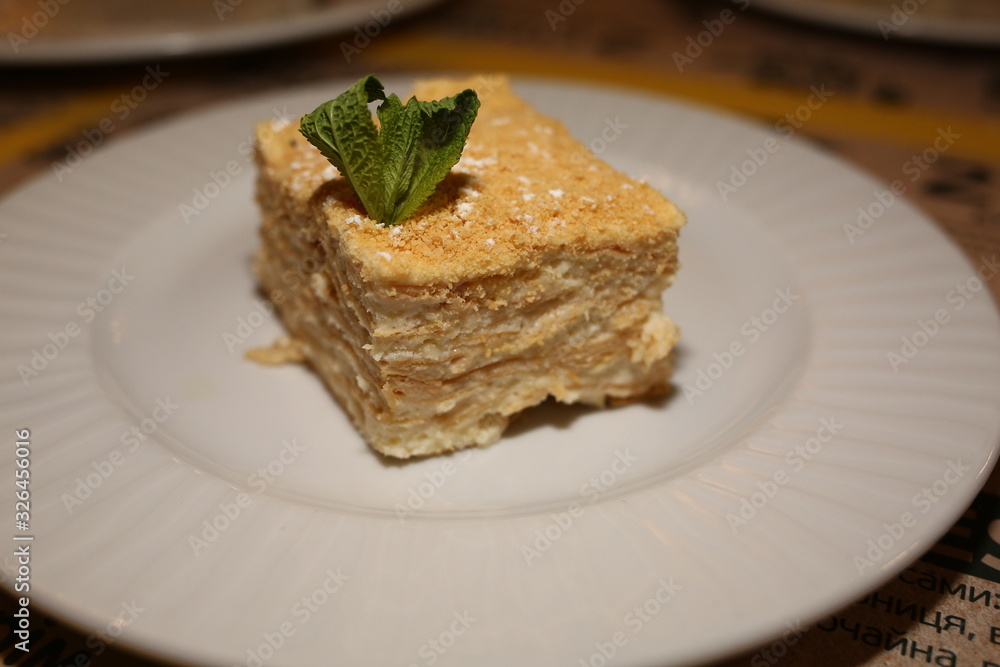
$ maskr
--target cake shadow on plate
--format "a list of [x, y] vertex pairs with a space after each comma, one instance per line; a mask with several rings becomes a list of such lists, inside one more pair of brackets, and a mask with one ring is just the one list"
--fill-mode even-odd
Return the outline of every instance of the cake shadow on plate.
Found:
[[501, 437], [501, 441], [523, 435], [539, 428], [550, 427], [562, 430], [572, 427], [579, 420], [593, 414], [602, 414], [613, 413], [634, 405], [643, 405], [656, 409], [664, 409], [677, 393], [671, 384], [663, 394], [635, 400], [619, 405], [610, 405], [604, 408], [580, 404], [563, 404], [550, 397], [541, 404], [528, 408], [514, 416], [509, 426]]

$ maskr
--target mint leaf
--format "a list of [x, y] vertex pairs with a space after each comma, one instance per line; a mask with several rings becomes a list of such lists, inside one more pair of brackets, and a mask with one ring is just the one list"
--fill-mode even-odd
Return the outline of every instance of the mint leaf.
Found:
[[380, 199], [381, 155], [378, 130], [374, 126], [367, 105], [376, 100], [385, 100], [384, 90], [381, 83], [374, 77], [369, 76], [359, 81], [338, 97], [321, 105], [317, 109], [303, 117], [300, 124], [300, 131], [338, 170], [348, 181], [359, 197], [371, 217], [377, 219], [382, 209], [376, 207]]
[[[465, 90], [457, 95], [433, 102], [421, 102], [411, 98], [403, 109], [404, 124], [419, 124], [415, 141], [409, 144], [405, 152], [414, 154], [400, 167], [409, 175], [407, 187], [401, 191], [392, 214], [393, 220], [403, 220], [411, 216], [430, 195], [460, 158], [472, 124], [476, 118], [480, 104], [477, 94], [471, 90]], [[410, 138], [406, 137], [399, 142], [400, 147]], [[412, 106], [417, 107], [413, 113], [406, 112]], [[379, 118], [383, 119], [380, 106]]]
[[[359, 81], [335, 99], [325, 103], [302, 118], [300, 131], [345, 177], [358, 196], [370, 217], [385, 225], [397, 224], [415, 213], [459, 159], [480, 105], [477, 94], [471, 89], [438, 101], [426, 102], [411, 98], [404, 106], [395, 94], [386, 97], [381, 83], [372, 75]], [[377, 109], [380, 128], [376, 128], [367, 105], [376, 100], [383, 100]]]

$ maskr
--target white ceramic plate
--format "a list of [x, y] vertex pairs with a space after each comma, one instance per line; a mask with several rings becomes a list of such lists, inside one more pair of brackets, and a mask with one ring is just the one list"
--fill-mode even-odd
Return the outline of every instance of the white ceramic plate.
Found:
[[[0, 61], [14, 64], [85, 63], [210, 53], [277, 44], [337, 31], [346, 31], [345, 41], [351, 48], [377, 35], [399, 17], [434, 4], [440, 0], [272, 0], [264, 2], [237, 0], [174, 0], [162, 3], [137, 3], [130, 0], [101, 0], [79, 3], [56, 0], [45, 4], [32, 0], [12, 0], [0, 7], [0, 28], [5, 37], [0, 43]], [[362, 32], [353, 34], [356, 27]]]
[[1000, 17], [995, 0], [939, 0], [932, 2], [913, 0], [906, 2], [895, 0], [753, 0], [753, 6], [806, 20], [879, 35], [886, 39], [909, 38], [975, 46], [991, 46], [1000, 44]]
[[[401, 464], [385, 463], [365, 447], [316, 378], [300, 367], [262, 368], [240, 358], [247, 346], [269, 343], [281, 330], [259, 307], [248, 262], [257, 242], [248, 144], [254, 120], [306, 111], [350, 84], [340, 80], [318, 88], [278, 92], [170, 121], [93, 153], [71, 171], [41, 177], [0, 204], [1, 430], [8, 454], [0, 459], [5, 489], [13, 484], [15, 429], [31, 429], [32, 600], [82, 626], [161, 656], [212, 663], [432, 665], [599, 664], [607, 652], [621, 665], [675, 664], [718, 657], [781, 633], [789, 622], [807, 623], [879, 585], [933, 544], [971, 501], [993, 464], [1000, 426], [1000, 320], [971, 266], [928, 220], [898, 197], [850, 240], [844, 225], [857, 224], [858, 206], [876, 213], [885, 186], [801, 143], [738, 120], [665, 100], [550, 81], [520, 81], [517, 89], [614, 164], [662, 189], [687, 211], [680, 276], [665, 304], [684, 330], [673, 399], [600, 412], [553, 405], [530, 412], [493, 448]], [[722, 202], [719, 185], [740, 172], [747, 181]], [[13, 525], [13, 492], [1, 504]]]

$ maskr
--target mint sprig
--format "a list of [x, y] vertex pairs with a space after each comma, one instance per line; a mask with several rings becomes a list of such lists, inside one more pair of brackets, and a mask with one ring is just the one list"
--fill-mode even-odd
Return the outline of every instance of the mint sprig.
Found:
[[[381, 82], [371, 75], [360, 80], [338, 97], [321, 105], [301, 119], [300, 131], [345, 177], [361, 201], [369, 216], [383, 225], [395, 225], [410, 217], [431, 194], [459, 159], [480, 105], [476, 92], [470, 89], [440, 100], [427, 102], [410, 98], [404, 106], [395, 94], [386, 97]], [[376, 111], [380, 128], [375, 126], [367, 104], [382, 99]]]

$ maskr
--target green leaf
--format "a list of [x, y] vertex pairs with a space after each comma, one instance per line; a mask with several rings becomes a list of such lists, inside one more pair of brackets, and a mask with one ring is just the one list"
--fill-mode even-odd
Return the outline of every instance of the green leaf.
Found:
[[341, 173], [349, 182], [371, 217], [379, 219], [385, 209], [379, 207], [380, 198], [381, 160], [379, 145], [379, 134], [373, 122], [367, 105], [373, 101], [385, 99], [384, 90], [380, 82], [372, 75], [362, 79], [336, 98], [321, 105], [315, 110], [301, 119], [300, 131]]
[[[386, 97], [381, 83], [373, 75], [362, 79], [337, 98], [322, 105], [302, 118], [300, 131], [340, 171], [360, 198], [369, 216], [385, 225], [397, 224], [415, 213], [459, 159], [480, 105], [477, 94], [472, 89], [438, 101], [424, 102], [411, 98], [404, 106], [395, 94]], [[380, 128], [376, 128], [367, 105], [376, 100], [383, 100], [377, 110]]]

